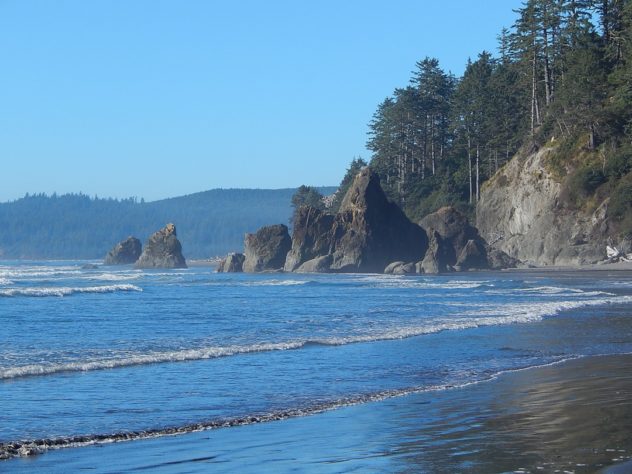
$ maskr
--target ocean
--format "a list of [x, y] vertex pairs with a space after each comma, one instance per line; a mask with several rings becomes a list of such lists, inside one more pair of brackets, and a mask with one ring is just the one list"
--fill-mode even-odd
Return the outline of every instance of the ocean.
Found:
[[[127, 449], [144, 440], [173, 439], [194, 432], [213, 432], [215, 439], [233, 439], [240, 427], [252, 425], [288, 427], [298, 418], [328, 416], [355, 406], [378, 407], [381, 402], [421, 395], [429, 397], [463, 387], [488, 383], [503, 374], [595, 355], [632, 353], [632, 279], [624, 272], [489, 272], [426, 276], [275, 274], [218, 274], [208, 266], [180, 270], [139, 271], [128, 267], [81, 268], [85, 262], [1, 261], [0, 268], [0, 454], [0, 472], [25, 468], [24, 459], [33, 453], [45, 458], [60, 449], [79, 452], [97, 444], [126, 441]], [[361, 466], [383, 468], [385, 460], [377, 457]], [[257, 460], [265, 468], [266, 458]]]

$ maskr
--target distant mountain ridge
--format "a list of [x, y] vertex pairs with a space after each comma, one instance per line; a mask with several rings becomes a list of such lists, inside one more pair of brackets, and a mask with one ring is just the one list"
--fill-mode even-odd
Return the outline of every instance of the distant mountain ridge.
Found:
[[[74, 258], [94, 259], [103, 257], [118, 242], [131, 235], [138, 237], [143, 243], [154, 232], [169, 222], [175, 222], [186, 258], [206, 258], [241, 249], [245, 232], [255, 232], [262, 225], [274, 222], [287, 224], [292, 214], [291, 200], [296, 188], [278, 189], [216, 189], [150, 202], [139, 201], [133, 198], [120, 200], [103, 198], [92, 198], [82, 194], [51, 195], [37, 194], [0, 204], [0, 258], [49, 258], [53, 259]], [[325, 195], [335, 192], [336, 187], [319, 187], [319, 191]]]

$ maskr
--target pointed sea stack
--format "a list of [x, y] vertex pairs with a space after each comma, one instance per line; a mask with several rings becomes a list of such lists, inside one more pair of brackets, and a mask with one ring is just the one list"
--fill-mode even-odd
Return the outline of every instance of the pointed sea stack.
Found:
[[140, 256], [142, 252], [142, 246], [140, 240], [135, 237], [131, 236], [120, 242], [113, 248], [109, 251], [104, 260], [104, 265], [119, 265], [134, 264]]
[[422, 259], [428, 246], [428, 240], [425, 231], [419, 226], [410, 221], [396, 204], [388, 200], [380, 185], [378, 175], [366, 166], [356, 177], [344, 198], [339, 212], [335, 217], [332, 230], [333, 261], [331, 267], [332, 271], [382, 273], [389, 264], [396, 261], [415, 262]]
[[143, 269], [158, 268], [187, 268], [186, 262], [182, 252], [182, 247], [176, 235], [176, 228], [174, 224], [167, 224], [167, 226], [153, 234], [148, 240], [142, 253], [135, 265], [135, 268]]
[[387, 266], [394, 262], [402, 262], [401, 271], [414, 271], [414, 263], [422, 259], [428, 246], [428, 239], [423, 229], [409, 220], [397, 205], [389, 201], [381, 188], [378, 177], [368, 166], [358, 174], [344, 197], [339, 214], [332, 216], [313, 208], [307, 207], [300, 208], [295, 215], [291, 250], [288, 254], [285, 264], [285, 271], [306, 272], [355, 272], [382, 273]]

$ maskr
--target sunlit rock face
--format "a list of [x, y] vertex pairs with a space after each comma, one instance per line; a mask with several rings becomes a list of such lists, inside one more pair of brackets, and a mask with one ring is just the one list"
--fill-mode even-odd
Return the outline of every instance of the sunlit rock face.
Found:
[[182, 247], [176, 235], [176, 228], [174, 224], [167, 224], [167, 226], [153, 234], [148, 240], [142, 253], [135, 265], [136, 268], [144, 269], [155, 268], [187, 268], [185, 259], [182, 253]]

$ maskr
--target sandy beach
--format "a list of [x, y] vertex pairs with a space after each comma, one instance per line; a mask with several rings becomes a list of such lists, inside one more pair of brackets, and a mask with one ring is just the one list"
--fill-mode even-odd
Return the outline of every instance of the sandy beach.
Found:
[[632, 453], [632, 440], [629, 429], [632, 419], [632, 354], [581, 358], [554, 365], [506, 373], [493, 380], [460, 388], [406, 396], [295, 419], [148, 440], [52, 451], [40, 456], [12, 460], [1, 464], [0, 468], [13, 472], [79, 472], [84, 470], [103, 473], [130, 471], [175, 472], [369, 472], [561, 472], [586, 473], [600, 471], [610, 473], [630, 472]]

